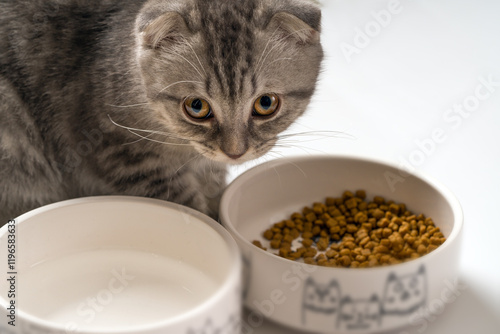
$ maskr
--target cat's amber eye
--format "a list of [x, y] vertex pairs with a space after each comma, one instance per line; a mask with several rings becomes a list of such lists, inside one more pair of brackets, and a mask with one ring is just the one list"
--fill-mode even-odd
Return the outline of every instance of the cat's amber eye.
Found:
[[184, 109], [188, 116], [198, 120], [206, 119], [212, 117], [212, 111], [210, 105], [206, 100], [198, 98], [186, 98], [183, 105]]
[[270, 116], [278, 110], [280, 103], [279, 97], [275, 94], [271, 93], [267, 94], [261, 96], [255, 100], [253, 108], [253, 114], [257, 116]]

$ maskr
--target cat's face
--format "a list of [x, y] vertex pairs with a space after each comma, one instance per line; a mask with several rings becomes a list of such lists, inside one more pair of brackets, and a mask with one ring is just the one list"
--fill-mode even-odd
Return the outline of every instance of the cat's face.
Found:
[[407, 314], [412, 312], [425, 303], [426, 295], [426, 284], [425, 267], [421, 266], [418, 271], [419, 272], [403, 276], [399, 276], [392, 274], [388, 277], [385, 288], [383, 303], [383, 307], [384, 313], [393, 314]]
[[290, 126], [305, 110], [314, 91], [323, 54], [319, 39], [320, 11], [311, 3], [300, 0], [290, 0], [278, 2], [265, 2], [261, 0], [227, 1], [178, 0], [167, 2], [156, 0], [147, 5], [137, 21], [137, 29], [139, 49], [137, 54], [149, 100], [156, 113], [157, 124], [174, 135], [188, 142], [200, 153], [213, 160], [230, 163], [238, 163], [259, 157], [271, 149], [276, 142], [278, 134]]
[[305, 281], [303, 300], [303, 305], [304, 309], [313, 312], [327, 314], [334, 314], [339, 308], [341, 296], [340, 289], [336, 280], [332, 280], [327, 284], [319, 284], [310, 278]]

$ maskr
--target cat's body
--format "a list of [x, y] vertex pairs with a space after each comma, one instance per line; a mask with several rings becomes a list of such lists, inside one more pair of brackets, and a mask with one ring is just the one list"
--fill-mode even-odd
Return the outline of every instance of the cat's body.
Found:
[[267, 152], [274, 144], [278, 135], [303, 113], [314, 90], [322, 55], [319, 37], [320, 12], [312, 3], [302, 0], [255, 0], [235, 1], [225, 0], [77, 1], [48, 1], [0, 0], [0, 170], [0, 225], [26, 211], [48, 203], [81, 196], [115, 194], [145, 196], [165, 199], [187, 205], [213, 216], [217, 214], [218, 199], [225, 185], [226, 165], [253, 159]]

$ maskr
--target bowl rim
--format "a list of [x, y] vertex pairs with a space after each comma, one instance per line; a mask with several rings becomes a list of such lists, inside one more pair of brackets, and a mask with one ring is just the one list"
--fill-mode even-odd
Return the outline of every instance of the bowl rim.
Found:
[[[421, 171], [404, 171], [398, 166], [394, 162], [378, 158], [352, 154], [314, 154], [310, 155], [300, 155], [278, 158], [264, 162], [245, 171], [236, 177], [226, 188], [220, 201], [219, 219], [221, 223], [231, 234], [237, 240], [259, 254], [270, 257], [274, 261], [278, 261], [284, 264], [295, 264], [300, 266], [315, 267], [314, 272], [353, 272], [357, 271], [384, 272], [410, 266], [417, 266], [423, 264], [432, 257], [438, 256], [447, 247], [460, 237], [463, 226], [464, 217], [462, 208], [458, 199], [449, 189], [440, 182], [431, 176]], [[278, 256], [257, 247], [244, 237], [240, 233], [231, 222], [229, 218], [229, 203], [240, 185], [264, 171], [284, 164], [305, 162], [304, 161], [315, 162], [327, 161], [330, 160], [351, 160], [358, 163], [369, 163], [376, 164], [401, 171], [422, 181], [441, 194], [450, 206], [455, 218], [450, 234], [446, 239], [446, 241], [435, 250], [416, 259], [392, 265], [363, 268], [327, 267], [307, 264], [302, 262], [294, 261]]]
[[[239, 247], [228, 231], [220, 224], [210, 217], [196, 210], [186, 206], [164, 200], [144, 197], [117, 195], [101, 195], [76, 198], [52, 203], [29, 211], [13, 219], [16, 225], [21, 224], [28, 219], [45, 212], [56, 210], [63, 207], [85, 204], [112, 202], [150, 204], [175, 210], [192, 216], [198, 220], [195, 224], [205, 223], [215, 231], [224, 241], [227, 247], [231, 264], [229, 267], [229, 271], [217, 290], [206, 299], [195, 307], [185, 312], [170, 318], [154, 322], [150, 324], [144, 324], [128, 329], [121, 329], [117, 330], [113, 329], [92, 329], [78, 330], [77, 333], [86, 334], [136, 334], [143, 331], [155, 331], [166, 330], [169, 326], [176, 325], [187, 321], [197, 313], [202, 312], [225, 296], [232, 293], [235, 286], [239, 286], [241, 281], [242, 263]], [[25, 319], [25, 321], [58, 332], [69, 332], [65, 325], [46, 320], [18, 309], [17, 312], [20, 318]], [[7, 300], [0, 296], [0, 308], [5, 312]], [[7, 232], [8, 223], [0, 228], [0, 240]]]

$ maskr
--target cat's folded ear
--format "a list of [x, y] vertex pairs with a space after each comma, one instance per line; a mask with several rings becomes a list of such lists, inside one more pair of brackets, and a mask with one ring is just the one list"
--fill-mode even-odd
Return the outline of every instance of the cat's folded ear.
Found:
[[162, 45], [166, 45], [179, 42], [185, 39], [190, 33], [190, 32], [183, 17], [179, 13], [171, 11], [173, 12], [167, 12], [163, 14], [151, 21], [138, 26], [139, 33], [141, 37], [144, 46], [155, 49]]
[[275, 8], [271, 11], [265, 28], [272, 32], [281, 31], [281, 38], [288, 39], [293, 39], [300, 44], [314, 44], [319, 42], [320, 36], [321, 10], [314, 4], [309, 1], [297, 0], [292, 0], [285, 4], [282, 2], [278, 2]]

